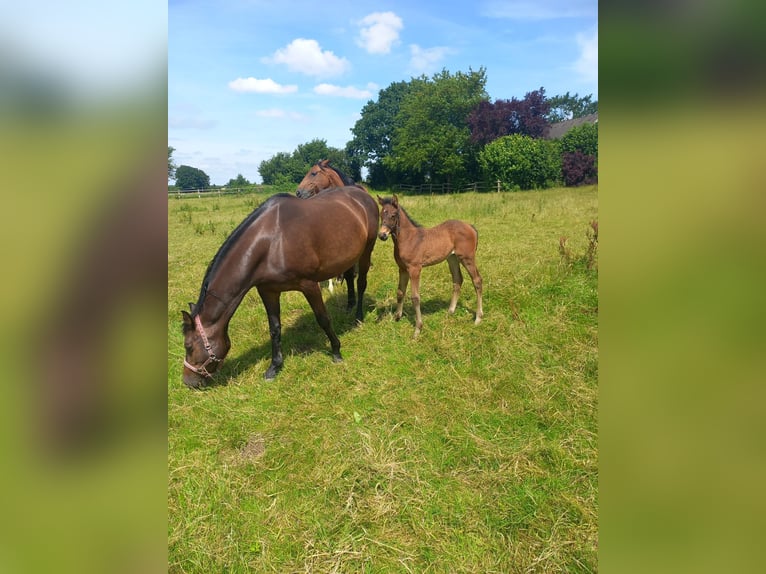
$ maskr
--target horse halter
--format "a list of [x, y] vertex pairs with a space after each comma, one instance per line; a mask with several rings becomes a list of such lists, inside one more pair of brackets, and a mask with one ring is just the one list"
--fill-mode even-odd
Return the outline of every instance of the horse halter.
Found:
[[219, 364], [224, 360], [218, 358], [213, 351], [210, 343], [203, 329], [199, 315], [196, 315], [194, 319], [195, 323], [195, 327], [201, 338], [208, 355], [208, 357], [202, 365], [198, 367], [190, 364], [185, 358], [183, 362], [184, 366], [196, 373], [206, 378], [212, 378], [213, 375], [206, 369], [207, 365], [212, 362]]
[[398, 233], [400, 222], [400, 213], [397, 207], [394, 214], [392, 217], [393, 221], [393, 225], [389, 226], [384, 224], [389, 230], [391, 236], [393, 237], [397, 235]]

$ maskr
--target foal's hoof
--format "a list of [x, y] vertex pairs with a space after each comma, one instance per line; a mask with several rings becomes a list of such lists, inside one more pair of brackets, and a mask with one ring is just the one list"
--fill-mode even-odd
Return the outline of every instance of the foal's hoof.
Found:
[[342, 363], [343, 361], [343, 360], [340, 354], [336, 354], [338, 355], [333, 355], [333, 362], [336, 363]]

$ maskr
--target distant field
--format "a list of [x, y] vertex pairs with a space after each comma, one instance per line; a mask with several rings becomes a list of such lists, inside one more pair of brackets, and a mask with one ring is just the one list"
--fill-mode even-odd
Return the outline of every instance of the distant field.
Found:
[[[343, 364], [332, 363], [328, 342], [300, 292], [282, 295], [284, 368], [275, 381], [267, 383], [262, 377], [270, 362], [268, 327], [261, 300], [252, 290], [233, 317], [230, 328], [232, 348], [215, 385], [201, 392], [188, 390], [181, 381], [183, 352], [179, 312], [197, 299], [206, 266], [230, 231], [269, 195], [261, 194], [214, 198], [168, 197], [168, 559], [171, 572], [499, 572], [597, 572], [598, 522], [598, 272], [584, 263], [591, 221], [598, 218], [597, 187], [511, 193], [471, 193], [442, 196], [400, 196], [400, 202], [418, 222], [428, 227], [451, 217], [468, 221], [479, 229], [478, 265], [484, 280], [484, 321], [474, 326], [475, 294], [467, 273], [455, 316], [447, 315], [452, 280], [446, 263], [424, 269], [421, 282], [423, 333], [413, 341], [413, 313], [408, 294], [401, 322], [393, 321], [398, 275], [390, 241], [377, 243], [369, 276], [365, 323], [358, 328], [345, 310], [346, 285], [322, 293], [342, 344]], [[568, 237], [569, 258], [559, 255], [559, 238]]]

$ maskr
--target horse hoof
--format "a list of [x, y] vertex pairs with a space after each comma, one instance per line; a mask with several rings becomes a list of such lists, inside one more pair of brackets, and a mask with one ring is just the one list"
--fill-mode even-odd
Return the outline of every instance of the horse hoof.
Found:
[[265, 373], [263, 378], [267, 381], [272, 381], [275, 379], [281, 368], [281, 367], [278, 368], [272, 365], [269, 368]]
[[342, 357], [339, 355], [333, 355], [333, 362], [337, 364], [338, 363], [342, 363], [343, 361]]

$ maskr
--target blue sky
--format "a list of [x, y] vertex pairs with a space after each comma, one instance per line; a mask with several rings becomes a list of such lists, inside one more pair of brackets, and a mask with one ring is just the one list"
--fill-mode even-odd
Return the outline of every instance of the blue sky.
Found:
[[258, 165], [279, 152], [292, 152], [298, 145], [319, 138], [340, 149], [352, 138], [351, 130], [365, 104], [392, 83], [425, 74], [429, 76], [445, 68], [452, 73], [485, 67], [490, 99], [522, 98], [527, 92], [544, 87], [548, 96], [569, 92], [598, 99], [597, 66], [597, 0], [479, 0], [473, 3], [449, 0], [370, 1], [364, 0], [313, 2], [301, 0], [170, 0], [168, 7], [168, 145], [175, 147], [174, 162], [197, 167], [209, 175], [213, 184], [224, 184], [241, 173], [249, 180], [259, 182]]

